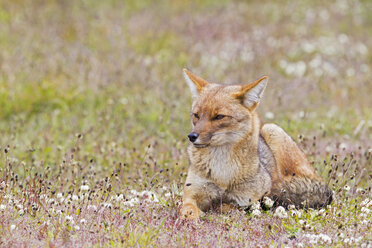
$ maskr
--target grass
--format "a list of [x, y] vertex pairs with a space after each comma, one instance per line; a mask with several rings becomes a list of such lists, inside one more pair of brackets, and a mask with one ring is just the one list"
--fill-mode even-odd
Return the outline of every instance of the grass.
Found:
[[[372, 157], [371, 80], [372, 54], [371, 3], [364, 1], [325, 3], [314, 1], [290, 2], [262, 1], [155, 1], [0, 1], [0, 247], [114, 246], [133, 247], [143, 246], [262, 247], [354, 246], [367, 247], [371, 245], [371, 187]], [[189, 111], [191, 103], [190, 95], [182, 76], [182, 67], [187, 67], [208, 80], [227, 83], [252, 81], [263, 75], [271, 77], [259, 110], [263, 122], [275, 122], [284, 128], [301, 146], [318, 172], [334, 191], [334, 203], [322, 210], [286, 210], [287, 217], [276, 214], [276, 209], [261, 210], [258, 217], [251, 211], [235, 210], [227, 214], [208, 212], [198, 223], [180, 222], [177, 212], [181, 203], [183, 183], [187, 174], [186, 135], [190, 130]]]

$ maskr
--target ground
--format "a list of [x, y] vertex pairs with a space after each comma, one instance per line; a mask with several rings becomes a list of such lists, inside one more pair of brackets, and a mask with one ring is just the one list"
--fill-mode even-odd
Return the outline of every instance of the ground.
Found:
[[[372, 3], [368, 1], [347, 0], [329, 1], [183, 1], [179, 0], [139, 1], [65, 1], [0, 1], [0, 247], [89, 247], [93, 246], [154, 247], [284, 247], [333, 246], [372, 247], [371, 219], [372, 201], [371, 185], [372, 167], [372, 76]], [[263, 122], [273, 122], [284, 128], [303, 149], [318, 172], [334, 191], [334, 202], [323, 210], [267, 209], [234, 210], [229, 213], [207, 212], [198, 223], [180, 221], [177, 216], [188, 165], [186, 153], [187, 135], [191, 129], [189, 117], [191, 96], [181, 74], [184, 67], [212, 82], [227, 83], [247, 83], [267, 74], [270, 79], [259, 110]]]

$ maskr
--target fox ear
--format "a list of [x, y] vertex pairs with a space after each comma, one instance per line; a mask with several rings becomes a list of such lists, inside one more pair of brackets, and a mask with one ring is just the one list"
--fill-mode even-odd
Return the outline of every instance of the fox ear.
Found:
[[189, 87], [193, 98], [197, 97], [203, 88], [207, 85], [208, 85], [208, 82], [201, 78], [195, 75], [188, 70], [187, 69], [183, 69], [183, 71], [184, 77]]
[[254, 110], [258, 105], [265, 89], [268, 81], [268, 76], [264, 76], [262, 77], [256, 81], [242, 86], [240, 91], [239, 92], [234, 94], [234, 97], [241, 99], [243, 104], [251, 110]]

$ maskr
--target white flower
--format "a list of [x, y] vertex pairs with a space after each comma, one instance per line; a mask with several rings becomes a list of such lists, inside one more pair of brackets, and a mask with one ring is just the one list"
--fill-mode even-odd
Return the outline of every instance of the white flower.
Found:
[[331, 146], [327, 145], [325, 149], [325, 151], [329, 153], [333, 150]]
[[348, 145], [345, 143], [341, 143], [339, 146], [340, 149], [343, 150], [348, 148]]
[[283, 218], [287, 218], [288, 216], [287, 212], [285, 210], [282, 206], [278, 206], [280, 207], [276, 208], [274, 215], [276, 217]]
[[2, 204], [0, 206], [0, 211], [4, 211], [6, 209], [6, 205]]
[[58, 193], [57, 196], [57, 198], [62, 198], [63, 196], [63, 194], [62, 193]]
[[298, 216], [296, 217], [301, 217], [302, 213], [299, 211], [295, 210], [291, 210], [290, 212], [292, 217]]
[[76, 225], [73, 227], [73, 228], [78, 231], [79, 229], [80, 231], [80, 227]]
[[362, 213], [360, 214], [359, 215], [359, 219], [363, 219], [367, 218], [367, 214], [366, 213]]
[[146, 201], [151, 202], [159, 202], [159, 201], [155, 193], [150, 191], [141, 191], [143, 192], [139, 193], [139, 196], [143, 197], [147, 197]]
[[306, 222], [304, 220], [300, 220], [297, 222], [301, 225], [302, 225]]
[[22, 209], [20, 209], [18, 213], [20, 214], [18, 215], [23, 215], [24, 214], [24, 210]]
[[274, 117], [274, 113], [273, 113], [269, 111], [270, 112], [266, 112], [265, 115], [266, 119], [271, 119], [269, 120], [274, 119], [275, 115]]
[[263, 202], [266, 207], [271, 208], [273, 206], [274, 202], [274, 201], [270, 199], [270, 198], [265, 196], [263, 199]]
[[87, 209], [90, 210], [96, 211], [97, 209], [98, 208], [94, 205], [88, 205]]
[[77, 201], [79, 199], [77, 195], [72, 195], [72, 199], [73, 201]]
[[139, 203], [139, 199], [136, 197], [131, 199], [130, 200], [123, 203], [123, 205], [129, 206], [132, 207], [137, 204]]
[[89, 186], [87, 185], [82, 185], [81, 188], [82, 191], [88, 191], [89, 190]]
[[16, 225], [12, 224], [10, 227], [10, 230], [15, 230], [16, 229]]
[[361, 223], [366, 225], [370, 222], [368, 220], [364, 219], [361, 221]]
[[296, 209], [295, 205], [289, 205], [288, 208], [290, 210], [295, 210]]
[[319, 243], [318, 242], [322, 244], [330, 244], [332, 243], [332, 239], [327, 235], [323, 234], [317, 234], [319, 235], [313, 234], [306, 234], [304, 235], [310, 239], [310, 243], [315, 244]]
[[369, 203], [369, 198], [366, 198], [361, 204], [361, 206], [367, 206]]
[[130, 193], [133, 195], [139, 195], [140, 193], [138, 191], [134, 190], [130, 190]]
[[369, 214], [370, 213], [370, 209], [366, 208], [367, 207], [362, 207], [361, 210], [362, 213]]
[[164, 196], [167, 198], [170, 198], [171, 197], [171, 193], [169, 191], [167, 194], [166, 192]]
[[104, 206], [102, 207], [108, 208], [112, 208], [112, 204], [110, 203], [104, 202], [106, 203], [101, 204]]
[[119, 194], [121, 195], [116, 196], [116, 201], [118, 202], [123, 200], [124, 199], [124, 195], [123, 194]]
[[331, 244], [332, 242], [332, 240], [328, 235], [322, 234], [317, 235], [319, 236], [320, 241], [326, 244]]
[[68, 223], [69, 222], [73, 221], [73, 217], [71, 216], [66, 216], [65, 219]]
[[86, 222], [86, 220], [85, 219], [81, 219], [80, 222], [81, 224], [85, 224]]
[[259, 210], [260, 208], [260, 203], [258, 202], [256, 202], [252, 204], [250, 208], [253, 210]]
[[310, 239], [310, 243], [312, 244], [314, 244], [318, 243], [318, 236], [314, 234], [307, 234], [309, 235], [305, 235]]
[[256, 209], [252, 211], [252, 215], [255, 217], [257, 217], [261, 215], [261, 214], [260, 210]]
[[355, 239], [352, 237], [344, 239], [344, 243], [351, 245], [355, 242]]

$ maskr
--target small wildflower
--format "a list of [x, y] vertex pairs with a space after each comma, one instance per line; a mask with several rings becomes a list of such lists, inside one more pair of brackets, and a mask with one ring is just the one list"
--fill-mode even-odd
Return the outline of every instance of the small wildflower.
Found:
[[283, 218], [287, 218], [288, 216], [287, 212], [285, 210], [282, 206], [278, 206], [280, 207], [276, 208], [274, 215], [276, 217]]
[[261, 211], [257, 209], [255, 209], [252, 211], [252, 215], [255, 217], [257, 217], [261, 215]]
[[67, 222], [72, 222], [73, 221], [73, 217], [71, 216], [66, 216], [65, 219]]
[[368, 199], [370, 198], [366, 198], [361, 204], [361, 206], [367, 206], [368, 205], [370, 200]]
[[72, 199], [73, 201], [77, 201], [79, 199], [77, 195], [72, 195]]
[[266, 112], [265, 115], [266, 119], [271, 119], [269, 120], [274, 119], [275, 115], [274, 117], [274, 113], [270, 112]]
[[6, 205], [2, 204], [0, 206], [0, 211], [4, 211], [6, 209]]
[[370, 213], [370, 209], [366, 208], [367, 207], [362, 207], [361, 210], [362, 213], [369, 214]]
[[350, 190], [350, 186], [349, 185], [345, 185], [344, 188], [345, 191], [349, 191]]
[[348, 147], [349, 146], [345, 143], [341, 143], [339, 146], [340, 149], [343, 150], [347, 149]]
[[263, 199], [263, 201], [264, 205], [268, 208], [271, 208], [273, 206], [274, 202], [274, 201], [270, 199], [270, 198], [265, 196]]
[[296, 209], [295, 205], [289, 205], [288, 208], [290, 210], [295, 210]]
[[81, 224], [85, 224], [86, 222], [86, 220], [85, 219], [81, 219], [80, 222]]
[[135, 197], [131, 199], [130, 200], [123, 203], [123, 205], [125, 205], [131, 207], [132, 207], [139, 203], [139, 199], [136, 197]]
[[97, 209], [98, 208], [94, 205], [88, 205], [87, 209], [90, 210], [96, 211]]
[[63, 196], [63, 194], [62, 193], [58, 193], [57, 196], [57, 198], [62, 198]]
[[105, 203], [102, 204], [103, 207], [108, 208], [112, 208], [112, 204], [110, 203], [105, 202]]
[[256, 202], [252, 204], [251, 207], [252, 210], [259, 210], [260, 208], [260, 204], [257, 202]]
[[82, 191], [88, 191], [89, 190], [89, 186], [87, 185], [82, 185], [81, 188]]
[[16, 225], [12, 224], [10, 227], [10, 230], [15, 230], [16, 229]]
[[339, 233], [339, 235], [337, 235], [341, 238], [344, 238], [345, 237], [344, 233]]
[[76, 225], [73, 227], [73, 228], [78, 231], [79, 229], [80, 231], [80, 227]]
[[124, 199], [124, 195], [123, 194], [119, 194], [121, 195], [116, 196], [116, 201], [118, 202], [123, 200]]
[[326, 244], [330, 244], [332, 243], [332, 239], [327, 235], [323, 234], [320, 234], [318, 235], [321, 242]]

